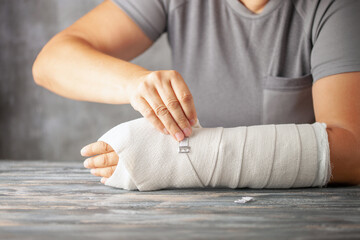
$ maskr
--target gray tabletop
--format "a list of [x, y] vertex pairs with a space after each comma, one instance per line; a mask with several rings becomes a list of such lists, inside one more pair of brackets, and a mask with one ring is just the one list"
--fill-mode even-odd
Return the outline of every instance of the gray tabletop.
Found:
[[[0, 161], [0, 239], [166, 239], [335, 239], [360, 239], [360, 187], [307, 188], [286, 190], [216, 189], [205, 189], [166, 190], [150, 192], [126, 191], [105, 186], [100, 183], [98, 178], [90, 175], [88, 170], [84, 169], [80, 163], [31, 161]], [[241, 204], [233, 201], [245, 196], [254, 197], [254, 201]]]

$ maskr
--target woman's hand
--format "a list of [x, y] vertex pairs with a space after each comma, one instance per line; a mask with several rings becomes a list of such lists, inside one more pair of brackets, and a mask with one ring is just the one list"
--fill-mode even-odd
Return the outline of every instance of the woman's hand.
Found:
[[192, 134], [191, 126], [195, 125], [197, 117], [192, 95], [189, 90], [183, 78], [178, 72], [171, 70], [165, 70], [161, 71], [147, 71], [139, 78], [139, 81], [134, 81], [134, 84], [129, 84], [127, 91], [129, 94], [129, 99], [133, 108], [138, 111], [158, 130], [165, 134], [170, 134], [178, 141], [183, 140], [185, 136], [188, 137]]
[[112, 175], [115, 170], [118, 163], [118, 155], [114, 151], [111, 146], [103, 142], [94, 142], [82, 148], [81, 155], [85, 157], [89, 157], [84, 162], [84, 168], [91, 168], [91, 174], [101, 177], [101, 183], [105, 183], [108, 178]]

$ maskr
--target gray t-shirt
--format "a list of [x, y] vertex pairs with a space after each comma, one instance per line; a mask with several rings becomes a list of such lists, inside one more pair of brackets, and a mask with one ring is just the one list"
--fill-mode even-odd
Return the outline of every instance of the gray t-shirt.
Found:
[[360, 1], [322, 0], [270, 0], [264, 9], [260, 14], [253, 14], [237, 0], [112, 0], [117, 4], [136, 22], [148, 37], [155, 41], [162, 33], [167, 32], [172, 52], [173, 68], [181, 73], [193, 94], [197, 111], [201, 124], [206, 127], [213, 127], [217, 126], [230, 127], [245, 125], [292, 123], [311, 123], [315, 121], [313, 107], [311, 88], [314, 82], [326, 76], [347, 72], [360, 71]]

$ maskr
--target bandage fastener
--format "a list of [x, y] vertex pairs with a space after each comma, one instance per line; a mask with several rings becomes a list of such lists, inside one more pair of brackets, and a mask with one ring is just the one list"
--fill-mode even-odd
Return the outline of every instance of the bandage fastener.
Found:
[[189, 145], [189, 138], [185, 138], [180, 142], [179, 143], [178, 153], [189, 153], [191, 149], [191, 147]]

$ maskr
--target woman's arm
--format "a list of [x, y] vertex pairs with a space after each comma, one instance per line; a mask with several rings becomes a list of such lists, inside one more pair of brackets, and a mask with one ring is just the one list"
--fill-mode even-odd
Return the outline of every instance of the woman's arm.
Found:
[[313, 85], [313, 96], [316, 121], [326, 123], [330, 147], [330, 159], [332, 167], [332, 176], [331, 183], [360, 184], [360, 93], [360, 72], [353, 72], [329, 76], [319, 80]]
[[78, 100], [114, 104], [125, 104], [129, 103], [155, 126], [159, 131], [170, 134], [179, 141], [191, 134], [191, 127], [197, 118], [192, 96], [185, 82], [180, 75], [174, 71], [158, 71], [152, 72], [126, 61], [133, 59], [152, 45], [152, 42], [135, 23], [120, 8], [110, 1], [105, 1], [68, 28], [58, 34], [49, 41], [39, 54], [33, 66], [33, 74], [36, 83], [62, 96]]

